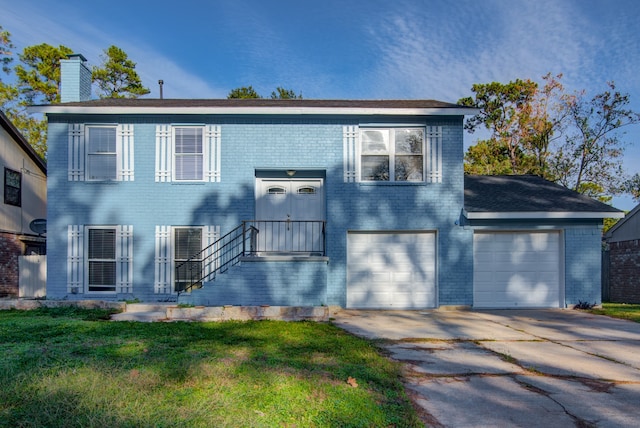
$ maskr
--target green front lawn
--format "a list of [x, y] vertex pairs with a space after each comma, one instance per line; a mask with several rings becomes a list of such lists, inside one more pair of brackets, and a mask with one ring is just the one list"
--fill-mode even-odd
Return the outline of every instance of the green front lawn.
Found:
[[602, 309], [591, 309], [590, 312], [595, 314], [611, 316], [612, 317], [630, 320], [637, 322], [640, 322], [640, 304], [631, 304], [609, 303], [603, 303]]
[[29, 311], [0, 311], [0, 426], [59, 427], [338, 427], [422, 426], [403, 389], [400, 379], [400, 367], [379, 355], [371, 343], [352, 336], [329, 324], [305, 322], [144, 323], [110, 322], [99, 319], [106, 313], [66, 308]]

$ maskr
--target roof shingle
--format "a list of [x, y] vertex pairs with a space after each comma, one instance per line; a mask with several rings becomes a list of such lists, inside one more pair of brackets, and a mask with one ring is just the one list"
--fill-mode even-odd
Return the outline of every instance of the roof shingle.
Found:
[[504, 212], [570, 212], [577, 213], [602, 212], [621, 213], [618, 209], [537, 176], [531, 175], [488, 176], [476, 175], [465, 175], [464, 184], [464, 206], [466, 211], [472, 213], [493, 212], [497, 213]]

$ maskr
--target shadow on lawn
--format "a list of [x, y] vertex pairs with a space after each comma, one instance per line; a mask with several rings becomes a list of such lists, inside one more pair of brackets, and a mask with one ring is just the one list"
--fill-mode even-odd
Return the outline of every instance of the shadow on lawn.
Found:
[[[400, 384], [398, 367], [380, 356], [370, 343], [354, 337], [331, 325], [305, 322], [288, 323], [271, 321], [208, 323], [168, 323], [88, 322], [61, 315], [0, 313], [0, 346], [3, 356], [1, 364], [0, 426], [19, 426], [27, 423], [39, 426], [159, 426], [254, 425], [279, 426], [290, 423], [321, 426], [358, 426], [391, 425], [398, 421], [417, 420]], [[351, 387], [345, 382], [350, 376], [358, 380], [358, 388]]]

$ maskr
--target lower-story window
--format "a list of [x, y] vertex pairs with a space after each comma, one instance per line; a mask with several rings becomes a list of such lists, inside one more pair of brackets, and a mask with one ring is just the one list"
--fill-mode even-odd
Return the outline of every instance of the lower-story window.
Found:
[[88, 277], [88, 292], [116, 292], [116, 228], [88, 228], [88, 241], [87, 245], [88, 249], [87, 259], [88, 267], [87, 271]]
[[175, 277], [174, 289], [178, 292], [191, 288], [197, 288], [201, 287], [201, 281], [203, 273], [202, 250], [202, 228], [197, 227], [193, 228], [179, 228], [174, 228], [174, 255]]

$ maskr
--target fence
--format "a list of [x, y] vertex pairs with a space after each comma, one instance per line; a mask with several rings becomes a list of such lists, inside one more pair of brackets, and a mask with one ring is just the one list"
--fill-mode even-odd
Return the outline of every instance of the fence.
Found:
[[19, 298], [41, 298], [46, 296], [46, 278], [47, 264], [45, 255], [30, 255], [18, 257], [19, 261]]

